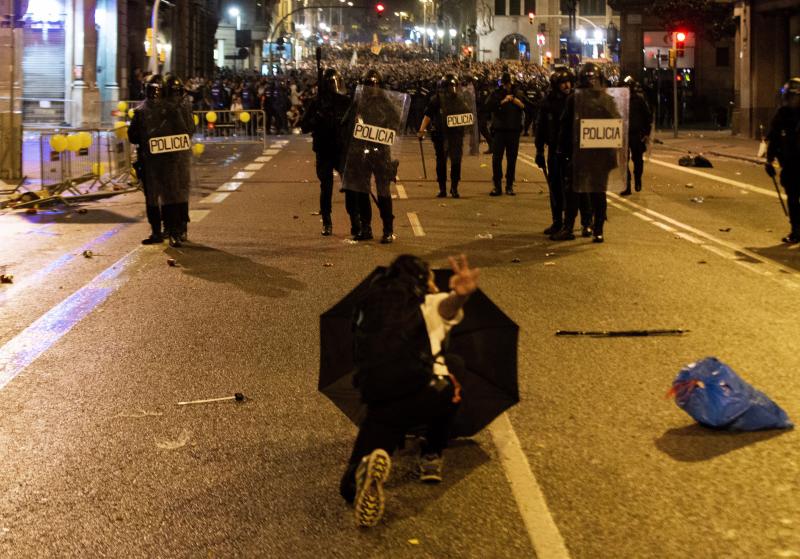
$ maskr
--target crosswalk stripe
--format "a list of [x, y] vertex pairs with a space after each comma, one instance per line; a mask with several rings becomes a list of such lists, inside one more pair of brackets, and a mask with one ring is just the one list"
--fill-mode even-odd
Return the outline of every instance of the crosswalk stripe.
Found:
[[210, 194], [204, 198], [199, 202], [207, 204], [219, 203], [226, 199], [230, 194], [229, 192], [215, 192]]
[[253, 171], [240, 171], [235, 174], [232, 178], [240, 180], [244, 179], [248, 179], [252, 177], [254, 173]]
[[245, 166], [245, 170], [248, 171], [258, 171], [262, 169], [264, 164], [262, 163], [252, 163]]
[[223, 183], [220, 187], [216, 188], [217, 192], [232, 192], [238, 190], [241, 186], [243, 182], [233, 181]]
[[408, 212], [407, 215], [413, 231], [416, 236], [425, 236], [425, 233], [422, 227], [418, 217], [415, 212]]

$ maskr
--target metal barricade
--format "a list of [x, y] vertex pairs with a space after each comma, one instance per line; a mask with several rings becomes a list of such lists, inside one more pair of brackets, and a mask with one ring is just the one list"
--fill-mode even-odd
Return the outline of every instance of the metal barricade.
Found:
[[194, 111], [193, 113], [196, 118], [197, 128], [194, 138], [195, 142], [227, 144], [259, 143], [266, 147], [267, 138], [266, 117], [264, 110], [231, 111], [227, 110], [213, 110], [211, 111]]
[[[96, 129], [76, 129], [62, 130], [56, 129], [52, 131], [42, 132], [40, 136], [40, 151], [41, 181], [42, 187], [53, 195], [57, 195], [63, 192], [79, 193], [76, 185], [95, 180], [101, 175], [103, 150], [100, 131]], [[68, 144], [84, 134], [88, 134], [91, 141], [88, 146], [82, 145], [76, 149]], [[67, 142], [66, 146], [58, 144], [62, 142]], [[56, 136], [61, 137], [54, 141]]]

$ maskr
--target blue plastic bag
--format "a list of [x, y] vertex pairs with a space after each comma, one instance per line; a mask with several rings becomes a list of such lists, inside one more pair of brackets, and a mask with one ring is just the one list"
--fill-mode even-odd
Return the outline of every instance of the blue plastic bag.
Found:
[[689, 364], [682, 369], [674, 380], [670, 394], [674, 396], [677, 405], [702, 425], [714, 428], [738, 431], [753, 431], [767, 429], [786, 429], [794, 427], [786, 413], [766, 395], [752, 387], [726, 365], [712, 356], [697, 362]]

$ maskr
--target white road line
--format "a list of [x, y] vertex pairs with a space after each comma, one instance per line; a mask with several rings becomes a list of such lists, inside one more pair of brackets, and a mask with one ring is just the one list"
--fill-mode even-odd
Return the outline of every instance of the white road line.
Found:
[[190, 218], [190, 222], [195, 223], [202, 221], [210, 212], [210, 210], [190, 210], [189, 214]]
[[280, 151], [281, 150], [277, 149], [271, 148], [273, 149], [268, 149], [263, 152], [263, 155], [270, 156], [272, 156], [277, 155]]
[[263, 163], [252, 163], [245, 166], [245, 170], [248, 171], [258, 171], [262, 169], [264, 165]]
[[210, 194], [204, 198], [200, 200], [200, 203], [211, 204], [220, 203], [226, 199], [230, 194], [229, 192], [215, 192]]
[[272, 156], [260, 156], [255, 159], [256, 162], [264, 163], [269, 162], [272, 158]]
[[651, 218], [637, 211], [633, 211], [632, 213], [637, 217], [645, 221], [650, 222], [655, 221]]
[[[655, 158], [651, 158], [650, 162], [672, 169], [678, 170], [683, 172], [730, 185], [735, 186], [744, 190], [757, 193], [774, 198], [778, 197], [776, 191], [754, 186], [749, 184], [718, 176], [705, 172], [665, 162]], [[785, 199], [785, 194], [781, 197]]]
[[219, 192], [232, 192], [238, 190], [241, 186], [243, 182], [235, 181], [230, 181], [224, 183], [216, 189]]
[[653, 221], [653, 225], [654, 225], [668, 232], [673, 232], [676, 230], [675, 229], [665, 224], [661, 223], [657, 221]]
[[231, 178], [240, 180], [244, 179], [248, 179], [252, 177], [254, 173], [253, 171], [239, 171]]
[[288, 144], [289, 142], [289, 140], [274, 140], [274, 143], [276, 144], [283, 145], [281, 146]]
[[489, 429], [499, 454], [502, 466], [508, 479], [519, 510], [538, 559], [559, 559], [568, 558], [569, 554], [563, 539], [547, 506], [546, 500], [543, 494], [507, 414], [504, 413], [493, 422]]
[[702, 245], [704, 244], [701, 240], [689, 234], [680, 231], [676, 231], [673, 233], [677, 236], [694, 244]]
[[398, 192], [398, 198], [403, 199], [407, 199], [408, 197], [407, 193], [403, 185], [401, 184], [396, 184], [397, 194]]
[[416, 236], [425, 236], [425, 233], [422, 227], [418, 217], [415, 212], [408, 212], [407, 215], [413, 231]]

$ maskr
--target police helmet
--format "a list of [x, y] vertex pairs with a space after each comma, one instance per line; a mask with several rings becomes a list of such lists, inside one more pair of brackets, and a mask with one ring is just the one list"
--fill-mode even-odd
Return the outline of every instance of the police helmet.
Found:
[[457, 89], [459, 81], [455, 74], [451, 73], [447, 73], [442, 78], [439, 83], [440, 88], [444, 91], [454, 93]]
[[551, 86], [555, 89], [563, 83], [567, 82], [574, 83], [575, 79], [574, 74], [570, 68], [566, 66], [561, 65], [556, 67], [550, 76], [550, 82]]
[[164, 82], [164, 97], [180, 97], [184, 94], [185, 90], [183, 82], [176, 76], [168, 74]]
[[145, 94], [147, 99], [155, 100], [161, 98], [163, 86], [163, 77], [159, 74], [155, 74], [148, 77], [145, 83]]
[[339, 72], [334, 68], [329, 68], [324, 71], [322, 86], [323, 90], [329, 92], [341, 92], [343, 85], [343, 81]]
[[378, 71], [374, 69], [370, 69], [363, 76], [361, 81], [362, 85], [374, 87], [382, 87], [382, 76]]
[[782, 98], [784, 102], [788, 102], [794, 97], [800, 96], [800, 77], [794, 77], [787, 81], [781, 89]]
[[590, 62], [582, 65], [578, 72], [577, 83], [577, 87], [584, 88], [588, 88], [593, 86], [602, 86], [604, 82], [602, 72], [599, 66], [594, 63]]
[[514, 79], [512, 74], [508, 71], [504, 71], [501, 76], [500, 81], [499, 79], [498, 85], [502, 87], [503, 86], [514, 83]]

